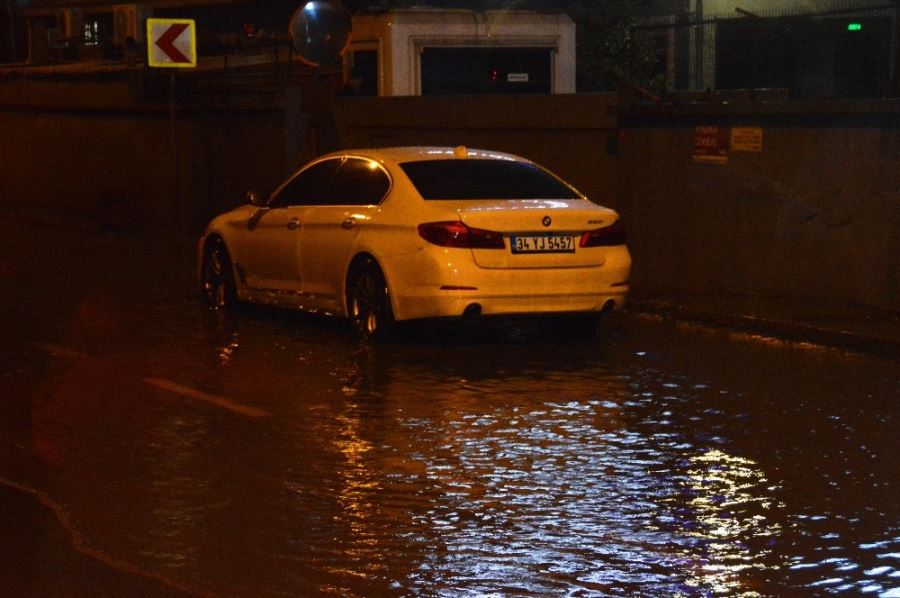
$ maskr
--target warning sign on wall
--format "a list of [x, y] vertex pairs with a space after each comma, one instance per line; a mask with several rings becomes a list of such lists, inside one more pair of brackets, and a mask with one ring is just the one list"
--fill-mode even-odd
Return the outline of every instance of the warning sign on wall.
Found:
[[758, 127], [734, 127], [731, 132], [731, 148], [734, 151], [751, 152], [761, 152], [763, 145], [763, 129]]
[[728, 162], [728, 154], [730, 147], [730, 128], [711, 126], [699, 126], [694, 128], [693, 151], [693, 159], [694, 163], [725, 164]]

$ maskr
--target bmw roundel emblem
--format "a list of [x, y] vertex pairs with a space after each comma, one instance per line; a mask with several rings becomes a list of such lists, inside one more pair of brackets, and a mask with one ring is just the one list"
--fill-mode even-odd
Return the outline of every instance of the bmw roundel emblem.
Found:
[[548, 227], [552, 224], [552, 220], [550, 216], [544, 216], [542, 220], [542, 224], [544, 227]]

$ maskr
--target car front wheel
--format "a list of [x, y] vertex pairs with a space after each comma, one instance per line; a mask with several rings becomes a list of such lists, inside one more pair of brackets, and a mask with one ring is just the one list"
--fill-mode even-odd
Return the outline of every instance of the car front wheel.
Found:
[[234, 275], [229, 254], [222, 240], [215, 239], [208, 243], [204, 251], [201, 273], [201, 290], [205, 303], [212, 309], [223, 309], [233, 307], [236, 302], [236, 295]]
[[365, 339], [379, 339], [388, 336], [394, 325], [394, 319], [391, 307], [389, 290], [383, 273], [373, 259], [367, 258], [353, 268], [349, 278], [348, 293], [348, 309], [350, 318], [358, 332]]

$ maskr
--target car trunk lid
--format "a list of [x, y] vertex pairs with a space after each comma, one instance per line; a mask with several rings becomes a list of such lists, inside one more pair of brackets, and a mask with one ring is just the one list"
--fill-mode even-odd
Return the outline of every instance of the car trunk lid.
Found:
[[583, 232], [608, 226], [619, 218], [614, 211], [597, 205], [585, 200], [508, 200], [500, 202], [467, 202], [456, 209], [461, 221], [470, 227], [494, 231], [503, 234], [505, 249], [472, 249], [473, 259], [478, 266], [485, 268], [537, 268], [598, 267], [603, 265], [607, 251], [604, 247], [583, 248], [578, 245]]

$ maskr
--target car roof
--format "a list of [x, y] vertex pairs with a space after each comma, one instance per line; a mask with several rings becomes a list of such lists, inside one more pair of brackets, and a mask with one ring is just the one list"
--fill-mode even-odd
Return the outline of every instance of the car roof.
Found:
[[335, 152], [324, 157], [348, 155], [357, 155], [371, 158], [381, 162], [393, 162], [398, 164], [413, 161], [461, 159], [495, 159], [528, 162], [528, 160], [516, 155], [503, 152], [459, 146], [454, 147], [434, 146], [398, 146], [394, 147], [358, 149], [348, 149]]

